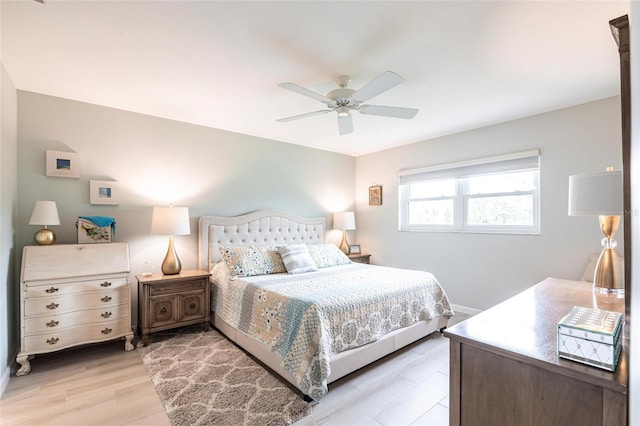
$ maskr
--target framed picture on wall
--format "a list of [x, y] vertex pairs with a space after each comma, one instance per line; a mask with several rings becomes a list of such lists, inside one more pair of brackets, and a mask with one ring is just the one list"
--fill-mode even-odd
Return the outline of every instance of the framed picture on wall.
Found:
[[382, 205], [382, 186], [380, 185], [369, 186], [369, 205]]
[[79, 178], [80, 176], [80, 157], [78, 153], [46, 150], [46, 176], [58, 177]]
[[117, 182], [113, 181], [108, 181], [90, 180], [90, 204], [113, 205], [118, 205], [117, 188]]

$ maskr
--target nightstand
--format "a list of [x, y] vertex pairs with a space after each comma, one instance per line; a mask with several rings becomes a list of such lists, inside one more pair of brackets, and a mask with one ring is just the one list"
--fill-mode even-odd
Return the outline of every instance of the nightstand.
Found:
[[370, 264], [370, 259], [371, 255], [369, 254], [350, 254], [348, 256], [351, 261], [357, 263]]
[[147, 276], [137, 275], [138, 287], [139, 327], [144, 347], [149, 343], [149, 333], [193, 324], [202, 323], [205, 331], [209, 331], [210, 307], [210, 297], [209, 272], [202, 270], [188, 270], [175, 275], [165, 275], [158, 273]]

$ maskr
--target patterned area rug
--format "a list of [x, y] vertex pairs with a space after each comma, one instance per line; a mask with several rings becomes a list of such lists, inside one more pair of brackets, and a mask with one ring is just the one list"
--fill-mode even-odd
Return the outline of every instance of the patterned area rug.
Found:
[[149, 346], [138, 348], [148, 372], [173, 426], [192, 425], [289, 425], [311, 413], [311, 406], [267, 370], [214, 329], [204, 333], [199, 325], [151, 334]]

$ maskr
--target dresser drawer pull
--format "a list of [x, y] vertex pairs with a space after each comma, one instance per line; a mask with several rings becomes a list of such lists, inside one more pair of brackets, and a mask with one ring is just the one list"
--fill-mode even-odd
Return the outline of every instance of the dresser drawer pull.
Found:
[[105, 312], [101, 314], [101, 317], [104, 318], [109, 318], [112, 314], [112, 312]]
[[188, 306], [192, 309], [194, 309], [196, 306], [196, 304], [194, 303], [192, 303]]
[[51, 345], [52, 345], [56, 344], [59, 340], [58, 336], [53, 338], [47, 339], [46, 342], [47, 343]]
[[106, 328], [102, 330], [101, 329], [101, 333], [105, 335], [106, 335], [112, 332], [112, 329], [110, 328]]
[[110, 296], [105, 296], [101, 298], [101, 301], [106, 302], [108, 302], [112, 300], [112, 297]]
[[110, 282], [106, 281], [102, 283], [99, 285], [102, 287], [109, 287], [113, 284]]
[[164, 307], [160, 309], [160, 313], [163, 314], [165, 314], [167, 311], [168, 310]]
[[60, 304], [54, 303], [53, 302], [48, 305], [46, 305], [46, 308], [50, 310], [56, 309], [59, 305]]
[[51, 287], [51, 288], [44, 290], [49, 294], [54, 293], [60, 290], [58, 289], [60, 288]]
[[46, 323], [47, 327], [54, 327], [58, 325], [59, 323], [59, 321], [53, 320], [49, 321], [51, 322]]

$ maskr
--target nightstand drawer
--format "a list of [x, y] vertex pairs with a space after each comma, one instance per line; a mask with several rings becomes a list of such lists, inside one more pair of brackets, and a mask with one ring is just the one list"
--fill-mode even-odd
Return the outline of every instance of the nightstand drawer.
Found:
[[151, 284], [149, 291], [150, 296], [177, 293], [201, 289], [204, 289], [205, 284], [205, 280], [201, 279], [196, 279], [198, 280], [193, 280], [181, 282], [167, 283], [161, 283]]

